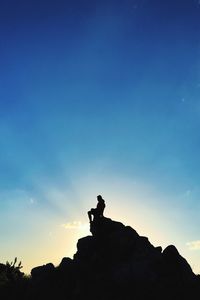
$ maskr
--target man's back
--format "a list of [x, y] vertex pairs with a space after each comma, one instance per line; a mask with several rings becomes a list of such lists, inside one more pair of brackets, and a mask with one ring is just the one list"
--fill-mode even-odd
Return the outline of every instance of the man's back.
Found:
[[97, 210], [99, 215], [102, 216], [103, 216], [103, 214], [105, 207], [105, 202], [103, 199], [101, 200], [97, 203]]

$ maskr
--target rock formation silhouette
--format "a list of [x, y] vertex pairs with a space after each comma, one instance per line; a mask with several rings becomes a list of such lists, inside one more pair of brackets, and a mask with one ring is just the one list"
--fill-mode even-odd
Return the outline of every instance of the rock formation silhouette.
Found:
[[131, 227], [105, 217], [101, 217], [91, 222], [90, 227], [91, 235], [79, 239], [77, 245], [77, 251], [74, 255], [73, 259], [64, 257], [61, 262], [57, 267], [50, 263], [32, 269], [30, 279], [25, 282], [20, 279], [11, 285], [7, 289], [0, 287], [0, 294], [4, 294], [4, 299], [13, 299], [13, 294], [20, 299], [54, 299], [83, 300], [81, 299], [94, 300], [122, 299], [129, 300], [163, 299], [178, 300], [191, 299], [200, 292], [200, 282], [199, 275], [195, 275], [187, 261], [181, 256], [175, 246], [170, 245], [162, 251], [162, 247], [154, 247], [149, 241], [147, 237], [141, 236]]

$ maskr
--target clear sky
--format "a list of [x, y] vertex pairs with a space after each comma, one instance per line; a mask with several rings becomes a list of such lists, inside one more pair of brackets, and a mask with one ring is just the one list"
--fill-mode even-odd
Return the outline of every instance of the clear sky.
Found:
[[30, 272], [32, 267], [50, 262], [57, 265], [65, 255], [72, 257], [76, 250], [77, 239], [88, 234], [87, 210], [96, 205], [96, 195], [101, 194], [106, 201], [105, 216], [132, 226], [141, 235], [147, 236], [153, 245], [165, 247], [170, 244], [175, 244], [179, 251], [188, 261], [196, 273], [200, 273], [200, 184], [200, 160], [199, 156], [200, 142], [200, 2], [196, 0], [171, 0], [167, 1], [153, 0], [70, 0], [1, 0], [0, 7], [0, 193], [0, 262], [12, 261], [16, 255], [22, 262], [24, 272]]

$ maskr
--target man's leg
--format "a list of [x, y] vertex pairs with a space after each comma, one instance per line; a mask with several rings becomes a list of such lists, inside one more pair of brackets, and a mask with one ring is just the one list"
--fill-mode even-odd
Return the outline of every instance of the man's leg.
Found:
[[92, 213], [93, 212], [89, 211], [88, 212], [89, 221], [92, 222]]

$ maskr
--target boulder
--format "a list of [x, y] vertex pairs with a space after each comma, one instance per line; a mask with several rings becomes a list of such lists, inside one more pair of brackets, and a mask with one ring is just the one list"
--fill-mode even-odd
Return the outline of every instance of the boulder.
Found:
[[58, 267], [59, 269], [66, 270], [71, 269], [73, 265], [73, 261], [72, 259], [68, 257], [64, 257]]
[[192, 269], [186, 260], [186, 259], [181, 256], [178, 251], [174, 245], [168, 245], [164, 250], [162, 254], [165, 265], [165, 269], [167, 274], [174, 280], [178, 281], [181, 283], [189, 282], [194, 279], [195, 275], [192, 270]]
[[34, 267], [31, 271], [31, 275], [33, 279], [40, 279], [44, 277], [48, 277], [47, 276], [51, 275], [55, 268], [53, 264], [51, 263], [47, 263], [47, 264], [40, 266]]

